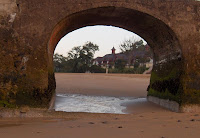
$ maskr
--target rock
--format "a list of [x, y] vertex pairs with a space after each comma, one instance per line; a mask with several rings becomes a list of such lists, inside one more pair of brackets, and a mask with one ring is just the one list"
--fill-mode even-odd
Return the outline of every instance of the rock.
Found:
[[31, 110], [30, 109], [28, 106], [27, 106], [22, 107], [20, 109], [20, 113], [26, 113]]
[[96, 124], [94, 122], [90, 122], [87, 124]]
[[195, 121], [195, 119], [191, 119], [190, 121]]
[[108, 122], [107, 121], [103, 121], [102, 124], [107, 124]]
[[181, 120], [176, 121], [179, 122], [181, 122]]

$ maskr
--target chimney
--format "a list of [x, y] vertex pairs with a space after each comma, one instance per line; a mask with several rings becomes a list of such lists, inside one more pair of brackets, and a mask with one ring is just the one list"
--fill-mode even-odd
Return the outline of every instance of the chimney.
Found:
[[112, 50], [112, 54], [115, 54], [115, 50], [116, 50], [114, 47], [110, 50]]

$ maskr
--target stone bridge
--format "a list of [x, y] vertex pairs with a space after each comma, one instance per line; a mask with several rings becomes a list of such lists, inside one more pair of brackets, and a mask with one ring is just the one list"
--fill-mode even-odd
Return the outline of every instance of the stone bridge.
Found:
[[[154, 55], [154, 64], [150, 84], [148, 88], [148, 95], [150, 100], [167, 107], [175, 111], [190, 111], [190, 109], [197, 109], [200, 104], [200, 2], [193, 0], [101, 0], [0, 0], [0, 106], [13, 107], [24, 105], [35, 107], [47, 107], [55, 90], [56, 85], [55, 83], [52, 58], [56, 46], [58, 42], [63, 36], [72, 31], [86, 26], [97, 25], [110, 25], [123, 28], [139, 35], [145, 39], [151, 47]], [[158, 97], [159, 99], [153, 98]]]

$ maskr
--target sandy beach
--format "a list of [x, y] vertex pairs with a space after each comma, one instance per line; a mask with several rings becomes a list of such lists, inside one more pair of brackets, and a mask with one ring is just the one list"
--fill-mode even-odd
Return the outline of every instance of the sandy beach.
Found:
[[74, 93], [81, 94], [96, 95], [116, 96], [128, 97], [126, 96], [137, 97], [146, 97], [147, 93], [146, 89], [147, 89], [150, 79], [150, 75], [144, 75], [124, 74], [73, 74], [57, 73], [56, 76], [57, 87], [56, 92], [59, 93]]
[[[5, 138], [23, 138], [25, 137], [34, 138], [38, 137], [43, 138], [111, 138], [181, 138], [199, 138], [200, 134], [200, 113], [175, 113], [148, 102], [141, 102], [127, 105], [127, 111], [131, 114], [105, 114], [83, 113], [65, 113], [65, 117], [56, 116], [54, 117], [30, 118], [0, 118], [0, 137]], [[102, 95], [119, 97], [123, 96], [130, 97], [128, 96], [139, 98], [146, 97], [147, 93], [146, 89], [149, 83], [149, 75], [140, 75], [102, 74], [70, 74], [58, 73], [56, 76], [57, 88], [56, 93], [73, 93], [89, 95], [96, 95], [100, 96]]]

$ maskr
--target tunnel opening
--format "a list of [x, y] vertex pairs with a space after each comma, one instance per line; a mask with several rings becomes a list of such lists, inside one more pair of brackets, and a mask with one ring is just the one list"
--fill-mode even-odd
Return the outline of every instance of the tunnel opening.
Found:
[[[160, 20], [148, 14], [138, 11], [130, 9], [117, 7], [101, 7], [87, 10], [72, 14], [73, 15], [68, 16], [59, 22], [54, 28], [51, 35], [48, 45], [48, 50], [49, 62], [48, 66], [49, 70], [49, 84], [50, 88], [55, 85], [55, 81], [53, 67], [53, 54], [57, 44], [62, 37], [72, 31], [83, 27], [95, 25], [110, 25], [122, 28], [135, 33], [145, 39], [151, 48], [153, 52], [153, 69], [151, 75], [150, 84], [148, 88], [148, 96], [154, 96], [163, 99], [168, 99], [176, 102], [179, 104], [183, 103], [180, 99], [182, 92], [182, 88], [180, 80], [182, 73], [183, 66], [182, 64], [183, 62], [181, 50], [179, 42], [174, 32], [170, 27]], [[55, 87], [51, 88], [55, 90]]]

